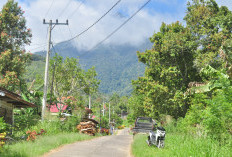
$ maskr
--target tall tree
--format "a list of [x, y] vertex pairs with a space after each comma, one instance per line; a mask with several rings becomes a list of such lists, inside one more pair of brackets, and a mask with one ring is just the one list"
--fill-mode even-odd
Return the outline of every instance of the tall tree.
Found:
[[219, 51], [225, 40], [230, 39], [231, 37], [232, 29], [231, 25], [232, 19], [232, 15], [231, 11], [229, 11], [227, 7], [223, 6], [219, 8], [215, 0], [191, 0], [188, 4], [186, 15], [184, 18], [188, 27], [196, 38], [196, 42], [200, 45], [199, 46], [196, 52], [196, 58], [194, 64], [199, 70], [205, 66], [209, 65], [215, 68], [221, 68], [222, 62], [218, 56], [219, 55]]
[[25, 52], [24, 46], [30, 44], [31, 36], [31, 30], [26, 27], [26, 21], [23, 15], [24, 12], [18, 4], [18, 3], [13, 0], [7, 0], [9, 1], [5, 4], [0, 12], [0, 54], [1, 52], [0, 59], [0, 85], [13, 91], [20, 89], [20, 86], [23, 82], [22, 75], [25, 70], [25, 66], [30, 60], [30, 54], [26, 53]]
[[195, 68], [193, 67], [194, 61], [194, 56], [198, 45], [195, 41], [195, 38], [192, 34], [190, 30], [182, 25], [178, 22], [168, 25], [163, 23], [160, 29], [160, 32], [155, 33], [150, 39], [154, 44], [152, 49], [145, 52], [139, 53], [137, 54], [139, 59], [142, 63], [146, 64], [145, 76], [140, 78], [136, 81], [133, 81], [134, 86], [136, 91], [138, 95], [143, 94], [144, 96], [144, 109], [146, 113], [150, 116], [155, 117], [161, 114], [168, 114], [172, 115], [176, 117], [180, 116], [184, 116], [188, 108], [188, 104], [186, 100], [182, 100], [182, 98], [180, 102], [180, 97], [183, 96], [184, 91], [187, 89], [189, 82], [200, 79]]

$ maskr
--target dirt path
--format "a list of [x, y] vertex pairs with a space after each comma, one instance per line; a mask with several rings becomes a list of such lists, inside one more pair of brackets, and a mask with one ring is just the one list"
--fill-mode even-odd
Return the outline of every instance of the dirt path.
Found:
[[123, 129], [125, 130], [120, 130], [117, 135], [107, 136], [102, 137], [87, 141], [77, 142], [73, 144], [66, 145], [62, 147], [57, 150], [52, 151], [43, 157], [130, 157], [130, 147], [132, 140], [133, 136], [128, 134], [128, 129]]

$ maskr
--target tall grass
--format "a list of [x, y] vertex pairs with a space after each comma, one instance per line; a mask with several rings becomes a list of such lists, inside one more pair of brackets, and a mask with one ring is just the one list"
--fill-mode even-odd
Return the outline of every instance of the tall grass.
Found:
[[4, 152], [0, 154], [1, 157], [36, 157], [40, 156], [49, 151], [62, 145], [72, 143], [76, 141], [79, 141], [86, 140], [94, 138], [93, 136], [83, 135], [85, 134], [73, 133], [58, 133], [60, 134], [53, 135], [41, 136], [33, 142], [31, 141], [22, 141], [12, 145], [6, 145], [5, 148]]
[[220, 145], [218, 141], [210, 139], [211, 138], [195, 137], [188, 134], [169, 133], [171, 134], [167, 134], [165, 141], [165, 148], [161, 149], [156, 148], [158, 147], [153, 146], [149, 147], [146, 142], [147, 136], [149, 135], [143, 135], [139, 134], [134, 137], [134, 141], [132, 145], [132, 151], [134, 156], [137, 157], [150, 157], [154, 156], [159, 157], [209, 157], [230, 157], [232, 156], [232, 152], [231, 150], [232, 146], [232, 142], [231, 141], [228, 143], [224, 145]]

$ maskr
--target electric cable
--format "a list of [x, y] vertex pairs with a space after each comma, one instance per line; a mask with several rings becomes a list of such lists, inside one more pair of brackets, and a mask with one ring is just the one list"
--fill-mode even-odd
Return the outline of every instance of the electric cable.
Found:
[[86, 29], [80, 33], [73, 37], [67, 40], [57, 43], [57, 44], [70, 41], [82, 35], [95, 25], [109, 13], [114, 7], [118, 5], [118, 3], [122, 0], [119, 0], [106, 12], [98, 19], [91, 25]]
[[58, 17], [61, 17], [70, 4], [72, 0], [69, 0], [65, 7], [64, 8], [61, 12]]
[[67, 19], [71, 19], [69, 18], [73, 17], [74, 14], [75, 16], [75, 14], [80, 7], [82, 6], [83, 2], [81, 0], [80, 3], [72, 13], [71, 11], [71, 15], [70, 13]]
[[94, 49], [100, 45], [108, 39], [114, 34], [118, 31], [128, 22], [138, 13], [152, 0], [149, 0], [145, 3], [133, 14], [125, 21], [111, 33], [101, 41], [92, 48], [88, 51], [90, 51]]
[[51, 2], [53, 3], [51, 3], [49, 8], [46, 13], [44, 17], [45, 17], [45, 19], [48, 14], [54, 2], [54, 0]]

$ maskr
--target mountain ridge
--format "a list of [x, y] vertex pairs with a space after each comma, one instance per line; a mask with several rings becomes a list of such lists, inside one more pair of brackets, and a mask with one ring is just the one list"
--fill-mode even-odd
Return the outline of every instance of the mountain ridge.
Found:
[[[63, 43], [55, 45], [54, 48], [58, 54], [64, 57], [71, 57], [78, 58], [81, 65], [84, 69], [88, 69], [94, 65], [98, 74], [98, 79], [102, 81], [99, 87], [99, 91], [106, 94], [111, 94], [116, 92], [120, 95], [130, 95], [132, 89], [131, 80], [137, 79], [137, 77], [144, 75], [145, 65], [139, 62], [136, 53], [138, 51], [144, 51], [152, 47], [151, 43], [146, 40], [143, 44], [134, 46], [129, 44], [117, 45], [111, 45], [107, 44], [101, 45], [90, 51], [76, 49], [72, 43]], [[46, 54], [44, 51], [40, 51], [35, 53], [35, 54], [43, 56]], [[51, 57], [55, 55], [52, 53]]]

